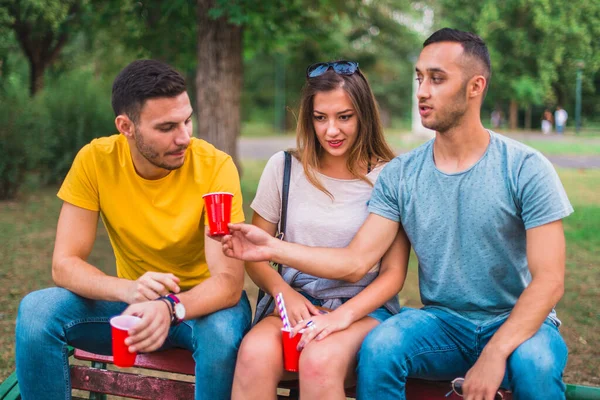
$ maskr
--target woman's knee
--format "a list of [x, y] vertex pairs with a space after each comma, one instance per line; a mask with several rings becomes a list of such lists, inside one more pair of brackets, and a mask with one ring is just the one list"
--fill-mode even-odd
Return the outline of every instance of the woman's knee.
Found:
[[280, 340], [278, 341], [264, 335], [255, 334], [251, 331], [243, 340], [237, 355], [237, 360], [235, 368], [235, 378], [239, 383], [248, 382], [254, 384], [259, 380], [265, 385], [276, 384], [283, 377], [283, 370], [282, 353]]
[[336, 380], [339, 377], [339, 382], [343, 382], [348, 370], [349, 364], [355, 360], [355, 355], [350, 355], [346, 354], [347, 349], [330, 342], [326, 343], [313, 342], [308, 344], [301, 352], [299, 364], [300, 380], [308, 380], [315, 381], [315, 379], [322, 379], [328, 381]]
[[275, 342], [261, 335], [256, 335], [250, 332], [243, 340], [238, 353], [238, 365], [246, 366], [250, 369], [261, 365], [273, 363], [268, 361], [281, 357], [281, 342]]

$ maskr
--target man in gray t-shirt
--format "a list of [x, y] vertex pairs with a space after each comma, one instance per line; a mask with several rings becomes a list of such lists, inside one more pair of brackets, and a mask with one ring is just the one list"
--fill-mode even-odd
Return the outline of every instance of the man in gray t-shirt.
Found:
[[491, 74], [489, 53], [482, 39], [471, 33], [444, 28], [427, 39], [416, 65], [420, 114], [423, 125], [436, 131], [435, 138], [417, 149], [390, 162], [380, 174], [371, 197], [367, 219], [350, 244], [344, 249], [309, 248], [276, 240], [252, 226], [240, 225], [232, 227], [233, 236], [224, 238], [223, 247], [227, 255], [248, 260], [268, 260], [307, 267], [325, 264], [341, 279], [351, 271], [365, 273], [384, 253], [398, 232], [406, 234], [419, 260], [419, 282], [423, 309], [406, 308], [377, 327], [366, 338], [359, 353], [357, 394], [360, 399], [405, 399], [405, 384], [408, 377], [433, 380], [447, 380], [464, 377], [454, 388], [470, 400], [493, 400], [500, 387], [511, 390], [515, 399], [565, 399], [562, 377], [567, 357], [566, 346], [558, 331], [559, 323], [553, 308], [564, 291], [565, 241], [561, 219], [574, 212], [558, 177], [550, 163], [538, 151], [485, 129], [481, 123], [480, 110]]

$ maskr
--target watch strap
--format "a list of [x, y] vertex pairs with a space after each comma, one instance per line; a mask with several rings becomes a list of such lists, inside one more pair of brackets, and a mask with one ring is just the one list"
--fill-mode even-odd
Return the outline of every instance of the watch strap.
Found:
[[171, 300], [174, 304], [176, 304], [180, 303], [180, 301], [178, 297], [174, 294], [173, 293], [169, 293], [169, 294], [164, 297], [166, 297]]
[[156, 300], [164, 302], [167, 306], [169, 310], [171, 319], [170, 320], [172, 326], [175, 318], [175, 314], [174, 310], [173, 305], [170, 300], [164, 297], [161, 297]]
[[160, 297], [159, 300], [163, 300], [168, 302], [170, 306], [171, 310], [171, 326], [173, 326], [177, 325], [181, 322], [183, 322], [181, 320], [177, 318], [176, 314], [175, 309], [176, 304], [180, 303], [179, 299], [174, 295], [170, 294], [169, 295]]

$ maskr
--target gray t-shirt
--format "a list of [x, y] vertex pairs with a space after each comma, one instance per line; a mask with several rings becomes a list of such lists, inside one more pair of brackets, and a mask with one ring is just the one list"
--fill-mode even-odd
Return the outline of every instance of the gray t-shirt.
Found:
[[[296, 158], [292, 157], [285, 241], [315, 247], [341, 248], [348, 245], [364, 222], [368, 214], [367, 203], [371, 196], [373, 187], [360, 179], [346, 180], [333, 178], [317, 173], [318, 178], [327, 190], [333, 195], [333, 199], [310, 183], [306, 176], [302, 165]], [[352, 283], [315, 277], [285, 266], [283, 275], [287, 282], [293, 281], [292, 287], [301, 289], [313, 297], [325, 301], [324, 307], [335, 308], [341, 304], [340, 299], [349, 298], [361, 290], [377, 276], [379, 267], [378, 262], [360, 282]], [[278, 224], [281, 213], [281, 199], [284, 165], [284, 152], [277, 152], [268, 162], [260, 179], [255, 198], [250, 207], [263, 218], [271, 223]], [[366, 177], [374, 184], [384, 165], [380, 165], [373, 169]], [[392, 298], [385, 307], [394, 313], [399, 310], [397, 298]]]
[[[508, 138], [490, 131], [490, 142], [485, 153], [477, 163], [467, 170], [453, 174], [444, 173], [436, 168], [433, 158], [433, 140], [391, 161], [380, 175], [368, 206], [370, 212], [401, 223], [419, 259], [419, 282], [422, 303], [427, 307], [439, 307], [458, 314], [478, 324], [504, 317], [511, 311], [523, 291], [531, 281], [526, 254], [526, 230], [561, 219], [571, 214], [573, 210], [558, 176], [549, 161], [537, 151]], [[554, 310], [549, 316], [558, 324]]]

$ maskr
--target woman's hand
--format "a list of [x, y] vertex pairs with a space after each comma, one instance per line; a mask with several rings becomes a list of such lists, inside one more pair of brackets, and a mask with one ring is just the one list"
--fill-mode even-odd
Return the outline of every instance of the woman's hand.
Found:
[[332, 333], [346, 329], [354, 322], [349, 314], [342, 309], [337, 309], [329, 313], [319, 315], [313, 317], [304, 323], [294, 327], [292, 334], [293, 336], [303, 329], [302, 337], [298, 345], [299, 351], [303, 348], [315, 338], [319, 341], [324, 339]]
[[[312, 316], [319, 315], [320, 312], [318, 308], [311, 303], [308, 299], [289, 286], [284, 289], [280, 289], [283, 296], [286, 310], [291, 327], [295, 327], [299, 324], [304, 326], [303, 322], [308, 321]], [[275, 308], [279, 314], [277, 303]]]

